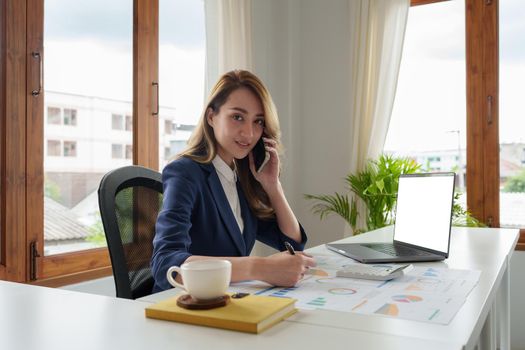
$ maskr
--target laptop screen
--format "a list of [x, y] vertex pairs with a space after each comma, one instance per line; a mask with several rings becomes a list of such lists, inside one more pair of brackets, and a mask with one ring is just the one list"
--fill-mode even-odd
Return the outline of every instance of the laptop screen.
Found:
[[448, 252], [454, 189], [455, 173], [436, 173], [432, 174], [422, 174], [400, 175], [396, 209], [396, 220], [394, 230], [394, 240], [442, 252]]

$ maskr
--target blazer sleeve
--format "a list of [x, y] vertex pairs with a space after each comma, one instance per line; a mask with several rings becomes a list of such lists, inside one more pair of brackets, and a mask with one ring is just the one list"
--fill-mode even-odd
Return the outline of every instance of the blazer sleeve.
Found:
[[164, 189], [162, 210], [160, 212], [156, 224], [156, 234], [153, 241], [153, 253], [151, 263], [152, 272], [157, 290], [164, 290], [172, 287], [167, 280], [166, 275], [168, 269], [172, 266], [179, 266], [190, 256], [189, 249], [191, 243], [191, 239], [189, 233], [191, 226], [191, 215], [197, 195], [198, 187], [195, 181], [191, 181], [191, 175], [185, 165], [175, 161], [166, 167], [163, 172], [163, 185]]
[[306, 234], [301, 224], [299, 223], [301, 235], [301, 242], [297, 242], [284, 234], [280, 229], [276, 220], [264, 220], [258, 219], [257, 241], [258, 240], [280, 251], [286, 250], [284, 243], [286, 241], [290, 243], [294, 248], [296, 250], [300, 251], [304, 250], [305, 245], [307, 240]]

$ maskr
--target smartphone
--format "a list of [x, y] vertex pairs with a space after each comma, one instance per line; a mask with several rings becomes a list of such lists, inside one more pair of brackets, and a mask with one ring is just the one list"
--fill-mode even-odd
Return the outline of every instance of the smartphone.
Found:
[[252, 150], [254, 161], [255, 168], [257, 172], [260, 172], [269, 160], [270, 156], [269, 152], [266, 151], [264, 142], [262, 137], [261, 137], [256, 144]]

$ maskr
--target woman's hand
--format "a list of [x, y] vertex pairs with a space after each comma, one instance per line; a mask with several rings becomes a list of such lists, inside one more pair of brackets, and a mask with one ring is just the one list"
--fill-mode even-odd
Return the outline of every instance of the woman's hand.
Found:
[[315, 260], [312, 257], [301, 252], [296, 252], [296, 254], [292, 255], [287, 252], [280, 252], [264, 258], [262, 263], [257, 264], [257, 270], [255, 273], [255, 278], [263, 281], [275, 286], [291, 287], [297, 284], [303, 277], [310, 267], [316, 266]]
[[275, 140], [269, 138], [263, 137], [263, 140], [265, 144], [265, 150], [270, 154], [270, 159], [260, 172], [257, 172], [255, 168], [253, 155], [253, 151], [249, 153], [249, 163], [250, 169], [252, 173], [255, 178], [261, 185], [266, 192], [270, 191], [278, 184], [279, 180], [279, 168], [280, 162], [277, 150], [276, 148], [277, 144]]

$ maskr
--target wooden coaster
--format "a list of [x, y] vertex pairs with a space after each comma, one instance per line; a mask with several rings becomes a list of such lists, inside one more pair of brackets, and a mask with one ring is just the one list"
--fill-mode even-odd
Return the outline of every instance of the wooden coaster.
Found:
[[186, 309], [203, 310], [226, 306], [230, 299], [230, 295], [225, 295], [215, 299], [207, 300], [197, 300], [193, 298], [188, 294], [184, 294], [177, 299], [177, 304], [178, 306]]

